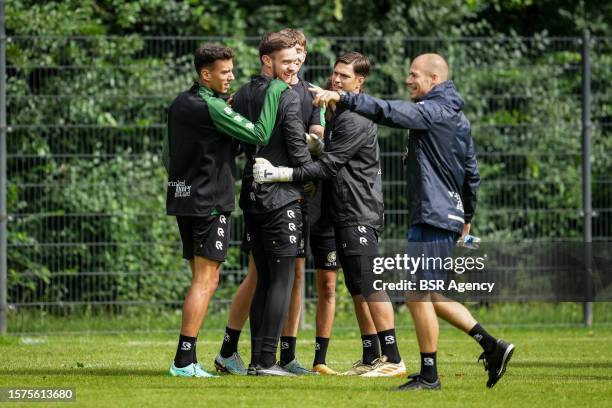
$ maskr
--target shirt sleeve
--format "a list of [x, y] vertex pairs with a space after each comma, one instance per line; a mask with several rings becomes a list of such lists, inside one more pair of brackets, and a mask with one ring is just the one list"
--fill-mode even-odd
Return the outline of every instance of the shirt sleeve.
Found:
[[418, 129], [425, 130], [430, 129], [433, 122], [432, 113], [432, 109], [428, 109], [428, 102], [424, 102], [414, 103], [402, 100], [385, 100], [377, 98], [364, 94], [347, 93], [341, 97], [341, 103], [345, 105], [351, 110], [359, 114], [368, 118], [376, 123], [392, 127], [408, 129]]
[[162, 152], [161, 154], [162, 156], [162, 162], [165, 168], [167, 173], [169, 173], [170, 165], [169, 139], [168, 133], [169, 135], [168, 129], [166, 126], [163, 130]]
[[465, 166], [465, 177], [462, 192], [462, 199], [464, 207], [464, 218], [466, 223], [470, 223], [474, 215], [477, 202], [477, 193], [480, 183], [480, 176], [479, 169], [476, 157], [474, 143], [470, 134], [467, 151]]
[[289, 162], [291, 166], [299, 166], [312, 161], [311, 156], [308, 150], [305, 137], [305, 130], [301, 113], [301, 106], [298, 94], [295, 92], [287, 92], [283, 97], [281, 110], [284, 114], [281, 126], [283, 136], [288, 155]]
[[294, 168], [293, 175], [293, 180], [299, 182], [305, 182], [317, 179], [329, 179], [335, 177], [340, 170], [362, 147], [365, 144], [372, 133], [371, 129], [361, 126], [354, 118], [348, 117], [336, 122], [333, 132], [333, 143], [330, 148], [320, 155], [318, 160], [298, 168]]
[[261, 145], [266, 145], [269, 141], [274, 128], [278, 109], [282, 92], [288, 88], [287, 84], [280, 80], [276, 79], [271, 82], [267, 89], [263, 107], [258, 121], [254, 124], [244, 117], [236, 112], [221, 99], [201, 92], [199, 93], [206, 102], [208, 106], [210, 115], [217, 130], [246, 143]]

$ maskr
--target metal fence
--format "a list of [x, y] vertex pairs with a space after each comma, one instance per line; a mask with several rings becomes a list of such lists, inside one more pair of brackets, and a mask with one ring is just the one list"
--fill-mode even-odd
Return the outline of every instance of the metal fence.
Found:
[[[144, 37], [1, 37], [0, 42], [6, 50], [6, 88], [7, 127], [0, 130], [6, 141], [6, 174], [6, 217], [1, 220], [7, 228], [7, 300], [10, 315], [46, 316], [94, 309], [122, 313], [134, 306], [175, 309], [180, 306], [190, 277], [180, 259], [178, 230], [173, 219], [165, 216], [165, 174], [160, 161], [161, 141], [167, 107], [177, 93], [187, 88], [194, 77], [190, 59], [196, 46], [210, 38]], [[612, 94], [608, 89], [612, 74], [612, 38], [382, 38], [327, 38], [311, 38], [304, 73], [306, 79], [320, 85], [330, 74], [335, 55], [355, 49], [370, 57], [375, 67], [366, 82], [366, 91], [385, 97], [406, 98], [403, 81], [410, 58], [425, 51], [436, 51], [448, 57], [454, 80], [466, 101], [465, 111], [472, 124], [483, 179], [473, 233], [489, 240], [545, 239], [584, 240], [585, 229], [582, 134], [585, 127], [581, 116], [590, 101], [592, 150], [592, 240], [607, 241], [612, 238], [612, 180], [611, 137]], [[407, 196], [401, 162], [407, 132], [380, 127], [386, 218], [385, 239], [403, 239], [408, 225]], [[237, 247], [242, 234], [242, 215], [238, 209], [233, 216], [232, 245], [215, 302], [222, 309], [245, 272], [246, 260]], [[235, 72], [238, 86], [258, 69], [257, 38], [216, 39], [236, 48]], [[309, 261], [305, 289], [307, 304], [316, 298], [313, 272]], [[590, 84], [583, 80], [590, 69]], [[585, 51], [590, 57], [584, 70]], [[29, 330], [19, 326], [11, 331]]]

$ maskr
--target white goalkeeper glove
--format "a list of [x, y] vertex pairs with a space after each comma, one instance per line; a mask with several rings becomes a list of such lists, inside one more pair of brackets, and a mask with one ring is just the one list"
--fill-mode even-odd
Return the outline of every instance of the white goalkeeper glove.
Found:
[[315, 134], [310, 133], [306, 133], [305, 135], [308, 149], [311, 154], [318, 156], [323, 152], [324, 148], [324, 142]]
[[253, 170], [254, 179], [258, 184], [280, 182], [289, 182], [293, 180], [293, 169], [286, 167], [275, 167], [267, 160], [263, 158], [256, 158]]

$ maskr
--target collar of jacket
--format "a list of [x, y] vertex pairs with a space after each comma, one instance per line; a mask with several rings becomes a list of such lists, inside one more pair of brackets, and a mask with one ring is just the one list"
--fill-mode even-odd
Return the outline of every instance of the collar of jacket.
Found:
[[199, 94], [203, 94], [209, 97], [214, 97], [221, 98], [221, 95], [215, 92], [211, 89], [203, 85], [198, 82], [194, 82], [192, 88], [192, 90], [196, 91]]
[[462, 110], [464, 106], [464, 100], [458, 92], [452, 80], [447, 80], [437, 85], [427, 94], [422, 98], [422, 101], [429, 100], [435, 100], [442, 104], [449, 105], [453, 110], [458, 111]]

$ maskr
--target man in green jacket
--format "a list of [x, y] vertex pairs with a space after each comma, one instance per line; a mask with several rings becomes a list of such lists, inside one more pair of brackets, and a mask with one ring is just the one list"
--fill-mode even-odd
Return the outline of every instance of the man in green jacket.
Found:
[[229, 239], [229, 216], [234, 207], [234, 188], [236, 172], [235, 159], [236, 140], [259, 145], [267, 145], [274, 128], [281, 93], [289, 87], [280, 80], [271, 81], [267, 90], [263, 108], [257, 122], [252, 123], [232, 110], [219, 96], [228, 92], [233, 76], [233, 49], [214, 44], [206, 44], [199, 47], [194, 54], [194, 64], [199, 80], [188, 90], [179, 94], [170, 106], [168, 116], [167, 153], [168, 184], [166, 202], [167, 214], [176, 216], [183, 246], [183, 257], [189, 261], [192, 273], [192, 281], [184, 302], [181, 329], [176, 355], [169, 372], [171, 376], [207, 378], [216, 376], [202, 369], [196, 358], [196, 340], [210, 301], [217, 287], [221, 262], [225, 261]]

